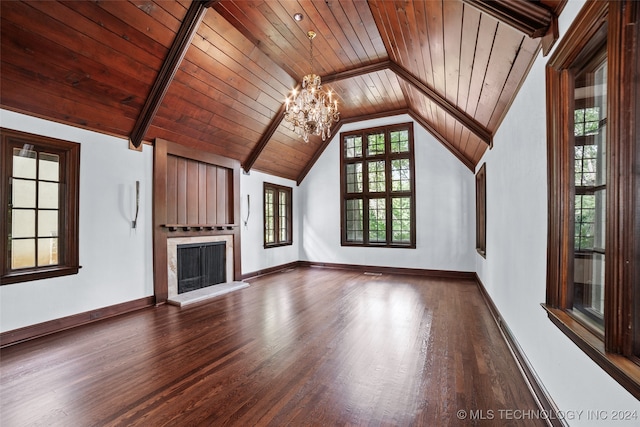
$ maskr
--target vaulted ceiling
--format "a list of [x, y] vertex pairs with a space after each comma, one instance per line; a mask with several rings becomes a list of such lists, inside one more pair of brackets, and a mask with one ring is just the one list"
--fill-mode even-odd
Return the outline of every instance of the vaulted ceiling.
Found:
[[[0, 1], [0, 107], [130, 139], [132, 147], [159, 138], [239, 160], [246, 170], [252, 168], [300, 182], [328, 143], [316, 136], [305, 144], [282, 118], [284, 100], [310, 70], [307, 30], [314, 30], [314, 72], [322, 76], [323, 86], [337, 94], [341, 119], [333, 129], [334, 135], [344, 123], [406, 112], [472, 170], [489, 145], [541, 47], [547, 51], [557, 36], [556, 19], [566, 0], [502, 0], [352, 1], [324, 0], [253, 1], [241, 0], [201, 1], [30, 1]], [[305, 16], [300, 23], [292, 18], [296, 12]]]

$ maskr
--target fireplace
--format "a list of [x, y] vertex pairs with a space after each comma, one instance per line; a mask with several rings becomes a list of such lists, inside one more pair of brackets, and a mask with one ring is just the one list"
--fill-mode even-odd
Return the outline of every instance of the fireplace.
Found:
[[167, 250], [168, 294], [169, 298], [192, 290], [223, 283], [233, 282], [234, 260], [233, 235], [213, 235], [211, 236], [177, 237], [167, 239]]
[[226, 244], [223, 240], [219, 242], [211, 242], [184, 244], [177, 246], [178, 290], [179, 294], [226, 282], [226, 271], [225, 248]]

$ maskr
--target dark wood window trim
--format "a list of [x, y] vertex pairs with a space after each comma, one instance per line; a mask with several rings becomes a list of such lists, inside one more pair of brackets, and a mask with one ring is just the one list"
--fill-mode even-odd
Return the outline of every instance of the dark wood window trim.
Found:
[[[74, 274], [78, 274], [79, 266], [78, 233], [80, 144], [31, 134], [7, 129], [0, 128], [2, 144], [1, 149], [2, 157], [0, 161], [2, 180], [0, 187], [0, 198], [3, 202], [1, 210], [3, 219], [0, 223], [0, 253], [3, 254], [0, 260], [0, 284], [7, 284], [23, 282]], [[20, 148], [28, 145], [32, 146], [34, 150], [48, 152], [59, 156], [59, 181], [60, 185], [58, 211], [57, 265], [15, 269], [11, 268], [10, 250], [11, 240], [11, 228], [9, 211], [11, 207], [11, 188], [13, 165], [13, 148]]]
[[[638, 146], [640, 90], [637, 78], [640, 68], [638, 49], [640, 4], [631, 0], [587, 2], [547, 64], [547, 119], [549, 195], [547, 278], [547, 293], [545, 307], [550, 319], [590, 357], [633, 395], [640, 399], [640, 272], [638, 265], [640, 254], [640, 209], [638, 197], [640, 190], [638, 171], [640, 167], [640, 150]], [[607, 147], [606, 152], [607, 182], [606, 213], [606, 251], [604, 309], [604, 325], [600, 330], [573, 311], [573, 212], [574, 196], [573, 177], [574, 109], [584, 107], [574, 103], [575, 74], [595, 56], [602, 45], [607, 47]]]
[[[403, 248], [416, 248], [415, 177], [415, 168], [413, 126], [412, 122], [340, 133], [341, 149], [341, 246]], [[409, 228], [409, 238], [407, 242], [394, 241], [392, 234], [392, 219], [393, 199], [409, 199]], [[386, 236], [384, 242], [371, 241], [369, 235], [369, 202], [373, 199], [385, 199], [385, 230]], [[348, 201], [362, 200], [362, 227], [362, 241], [355, 241], [347, 236], [348, 229], [347, 222], [349, 215], [347, 211]], [[408, 160], [409, 184], [410, 188], [406, 190], [393, 190], [391, 166], [392, 161]], [[385, 190], [377, 192], [371, 189], [372, 185], [369, 181], [368, 174], [368, 162], [378, 161], [384, 164], [385, 176], [384, 186]], [[362, 190], [357, 193], [347, 191], [347, 166], [361, 164], [362, 184]], [[391, 148], [391, 133], [408, 131], [408, 150], [404, 152], [395, 152]], [[367, 154], [367, 145], [368, 135], [384, 134], [384, 154]], [[353, 137], [360, 137], [362, 142], [362, 155], [355, 157], [347, 157], [346, 140]]]
[[476, 251], [486, 259], [486, 163], [484, 163], [477, 172], [476, 177]]
[[[264, 201], [263, 205], [264, 233], [264, 247], [269, 248], [289, 245], [293, 245], [292, 208], [292, 188], [284, 186], [264, 182], [263, 187]], [[272, 197], [270, 202], [272, 215], [272, 219], [269, 221], [267, 208], [268, 198], [267, 193], [272, 192]], [[273, 238], [268, 238], [268, 224], [272, 225]], [[282, 196], [286, 197], [284, 207], [279, 203]], [[284, 210], [285, 217], [281, 216]]]

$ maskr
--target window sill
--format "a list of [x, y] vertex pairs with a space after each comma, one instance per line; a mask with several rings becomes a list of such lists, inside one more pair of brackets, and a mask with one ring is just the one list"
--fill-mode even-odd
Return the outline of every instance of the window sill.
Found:
[[68, 266], [58, 266], [45, 269], [31, 270], [16, 272], [11, 272], [0, 277], [0, 283], [1, 285], [18, 283], [43, 279], [63, 276], [77, 274], [81, 267], [79, 266], [72, 267]]
[[342, 242], [340, 246], [347, 247], [381, 248], [408, 249], [416, 249], [416, 244], [376, 244], [370, 243], [368, 244], [352, 242]]
[[620, 355], [606, 352], [604, 348], [604, 344], [598, 336], [578, 322], [577, 320], [562, 310], [549, 307], [545, 304], [541, 304], [546, 311], [550, 320], [582, 350], [595, 362], [613, 378], [636, 398], [640, 400], [640, 367], [627, 357]]
[[265, 244], [264, 246], [264, 249], [274, 248], [277, 247], [290, 246], [294, 243], [290, 242], [286, 242], [284, 243]]

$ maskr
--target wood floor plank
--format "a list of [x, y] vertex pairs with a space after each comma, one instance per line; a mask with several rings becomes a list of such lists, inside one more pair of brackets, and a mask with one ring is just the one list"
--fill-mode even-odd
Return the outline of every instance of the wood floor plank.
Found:
[[[298, 268], [249, 280], [251, 287], [181, 309], [168, 305], [146, 309], [5, 348], [0, 351], [0, 423], [3, 427], [39, 425], [81, 426], [98, 425], [274, 425], [489, 425], [487, 420], [460, 419], [457, 411], [494, 416], [493, 425], [511, 425], [514, 421], [499, 420], [500, 410], [538, 411], [535, 403], [474, 282], [403, 275], [372, 276], [352, 271], [317, 268]], [[525, 425], [546, 425], [543, 421], [532, 420]]]

